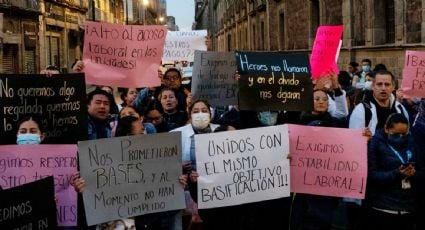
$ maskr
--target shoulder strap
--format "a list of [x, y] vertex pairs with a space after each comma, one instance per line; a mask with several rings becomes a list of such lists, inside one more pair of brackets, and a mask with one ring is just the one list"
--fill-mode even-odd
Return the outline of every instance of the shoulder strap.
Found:
[[365, 127], [368, 127], [372, 117], [372, 113], [370, 103], [364, 102], [362, 102], [363, 108], [364, 106], [365, 114]]

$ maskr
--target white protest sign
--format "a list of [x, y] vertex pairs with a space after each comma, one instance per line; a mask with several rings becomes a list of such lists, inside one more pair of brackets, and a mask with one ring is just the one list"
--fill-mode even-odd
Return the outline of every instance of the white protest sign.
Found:
[[88, 226], [117, 219], [171, 210], [183, 209], [185, 205], [183, 186], [178, 181], [178, 177], [182, 174], [181, 153], [181, 133], [169, 133], [110, 138], [79, 142], [78, 147], [81, 177], [85, 179], [86, 185], [83, 196]]
[[290, 196], [290, 188], [289, 161], [287, 157], [289, 153], [289, 145], [288, 128], [286, 124], [279, 126], [275, 126], [227, 132], [225, 136], [221, 133], [203, 134], [195, 136], [195, 142], [197, 170], [199, 174], [198, 183], [198, 205], [200, 209], [229, 206]]
[[194, 50], [201, 50], [206, 51], [207, 47], [205, 42], [207, 34], [207, 30], [199, 30], [195, 31], [168, 31], [165, 43], [162, 61], [194, 61]]

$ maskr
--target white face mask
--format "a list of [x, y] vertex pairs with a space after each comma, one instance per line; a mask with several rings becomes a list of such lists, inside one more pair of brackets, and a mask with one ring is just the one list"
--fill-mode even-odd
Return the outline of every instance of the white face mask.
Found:
[[199, 130], [207, 128], [210, 123], [210, 115], [209, 113], [205, 113], [199, 112], [201, 113], [195, 113], [191, 114], [192, 124], [192, 125], [195, 130]]
[[364, 89], [368, 90], [372, 90], [372, 83], [374, 82], [370, 81], [366, 81], [364, 84]]

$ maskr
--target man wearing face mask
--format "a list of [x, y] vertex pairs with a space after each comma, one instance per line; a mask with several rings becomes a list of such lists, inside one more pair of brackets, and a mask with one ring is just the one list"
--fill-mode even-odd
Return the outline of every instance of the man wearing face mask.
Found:
[[372, 64], [370, 59], [363, 59], [362, 62], [362, 68], [361, 72], [357, 75], [355, 75], [352, 81], [352, 85], [357, 88], [361, 88], [360, 89], [364, 88], [364, 85], [366, 81], [366, 74], [370, 72], [371, 72], [371, 66]]
[[260, 122], [262, 126], [272, 126], [277, 124], [278, 116], [278, 112], [274, 111], [261, 111], [263, 112], [258, 112], [258, 116], [259, 122]]

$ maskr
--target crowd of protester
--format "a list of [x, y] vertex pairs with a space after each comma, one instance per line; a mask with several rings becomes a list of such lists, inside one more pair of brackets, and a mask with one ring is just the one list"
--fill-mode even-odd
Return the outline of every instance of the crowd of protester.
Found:
[[[361, 61], [361, 70], [356, 62], [349, 63], [347, 70], [328, 74], [315, 82], [312, 111], [297, 112], [285, 111], [247, 111], [239, 110], [237, 105], [212, 108], [207, 101], [194, 99], [189, 90], [182, 85], [182, 77], [179, 69], [173, 68], [158, 73], [162, 86], [153, 88], [118, 88], [121, 103], [117, 104], [113, 88], [106, 86], [99, 86], [88, 94], [88, 140], [103, 138], [181, 131], [182, 135], [182, 174], [178, 179], [186, 191], [187, 201], [191, 213], [175, 211], [145, 215], [118, 221], [134, 223], [136, 229], [190, 229], [203, 229], [330, 229], [340, 227], [350, 229], [425, 229], [424, 213], [425, 205], [425, 171], [424, 167], [425, 145], [425, 100], [407, 97], [401, 90], [396, 90], [397, 82], [395, 76], [381, 63], [372, 68], [372, 63], [368, 58]], [[286, 123], [312, 126], [362, 129], [364, 137], [368, 139], [368, 177], [365, 200], [357, 200], [315, 195], [291, 194], [291, 197], [234, 206], [201, 210], [197, 210], [197, 172], [194, 136], [198, 134], [276, 125]], [[30, 117], [22, 120], [17, 131], [17, 144], [39, 144], [43, 142], [44, 136], [37, 120]], [[116, 225], [117, 221], [89, 227], [85, 222], [83, 204], [79, 202], [79, 225], [75, 229], [109, 229]], [[80, 194], [84, 189], [86, 181], [77, 174], [72, 184]], [[75, 62], [74, 72], [85, 71], [81, 62]], [[342, 217], [344, 224], [339, 227], [335, 220], [336, 216]], [[57, 73], [52, 68], [42, 72], [49, 75]]]

